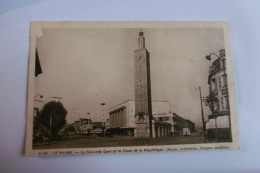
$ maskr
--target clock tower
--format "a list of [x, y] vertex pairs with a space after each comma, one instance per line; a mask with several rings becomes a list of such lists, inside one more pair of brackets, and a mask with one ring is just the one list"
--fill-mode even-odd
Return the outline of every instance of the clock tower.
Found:
[[135, 113], [137, 118], [136, 121], [136, 137], [152, 137], [152, 112], [151, 91], [150, 66], [150, 60], [149, 53], [145, 47], [145, 38], [142, 29], [139, 33], [138, 44], [138, 49], [134, 51], [134, 55], [135, 75]]

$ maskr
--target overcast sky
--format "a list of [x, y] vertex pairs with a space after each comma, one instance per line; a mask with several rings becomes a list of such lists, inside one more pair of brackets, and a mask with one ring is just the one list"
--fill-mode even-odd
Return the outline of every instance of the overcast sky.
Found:
[[[37, 49], [43, 73], [36, 77], [35, 82], [35, 94], [41, 94], [44, 98], [39, 98], [43, 103], [35, 101], [35, 107], [41, 108], [44, 104], [51, 100], [56, 100], [50, 97], [62, 97], [61, 101], [68, 112], [67, 118], [67, 122], [71, 123], [80, 118], [90, 118], [94, 121], [101, 121], [103, 113], [108, 116], [107, 110], [113, 106], [127, 100], [134, 100], [134, 55], [133, 51], [138, 48], [138, 33], [141, 28], [131, 29], [113, 29], [42, 29], [42, 35], [37, 40]], [[212, 52], [219, 54], [218, 51], [224, 48], [223, 29], [173, 29], [155, 29], [143, 28], [146, 41], [146, 47], [150, 54], [151, 76], [152, 100], [170, 101], [170, 111], [174, 112], [185, 118], [189, 119], [197, 124], [201, 122], [201, 112], [198, 87], [202, 86], [202, 95], [207, 96], [209, 91], [207, 81], [208, 77], [209, 67], [212, 62], [206, 60], [205, 56]], [[205, 116], [205, 120], [210, 113], [208, 108], [204, 106]], [[104, 107], [99, 104], [106, 103]]]

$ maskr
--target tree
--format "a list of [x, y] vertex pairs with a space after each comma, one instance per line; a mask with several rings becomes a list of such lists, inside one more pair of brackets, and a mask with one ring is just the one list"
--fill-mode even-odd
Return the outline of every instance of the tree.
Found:
[[74, 126], [73, 125], [69, 125], [66, 129], [66, 131], [74, 132], [75, 130]]
[[59, 131], [66, 123], [66, 119], [67, 111], [64, 107], [62, 103], [58, 101], [59, 102], [53, 101], [49, 101], [51, 102], [46, 103], [42, 109], [40, 113], [40, 117], [39, 118], [40, 124], [46, 127], [51, 133], [51, 138], [52, 140], [56, 140], [57, 139], [57, 135]]
[[213, 92], [210, 92], [209, 96], [207, 96], [205, 100], [205, 104], [207, 107], [208, 105], [212, 113], [214, 112], [214, 106], [217, 104], [218, 100], [215, 96]]

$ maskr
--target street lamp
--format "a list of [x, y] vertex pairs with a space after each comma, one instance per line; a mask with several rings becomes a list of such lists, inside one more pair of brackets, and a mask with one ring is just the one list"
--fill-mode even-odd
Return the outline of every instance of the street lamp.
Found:
[[[90, 123], [90, 117], [88, 115], [88, 126]], [[89, 115], [90, 115], [90, 112], [86, 113]]]
[[37, 94], [33, 97], [35, 98], [39, 95], [41, 99], [43, 96], [44, 95], [38, 94]]
[[[51, 113], [50, 118], [50, 132], [52, 129], [53, 121], [52, 123], [53, 120], [53, 116], [52, 118], [53, 114], [54, 113]], [[63, 98], [54, 96], [50, 98], [60, 99], [61, 100]]]
[[[40, 98], [43, 98], [43, 95], [39, 94], [36, 94], [34, 97], [34, 99], [38, 96], [40, 96]], [[44, 102], [40, 100], [33, 100], [35, 101], [43, 103]]]
[[203, 133], [204, 143], [206, 143], [205, 135], [206, 131], [205, 123], [204, 116], [203, 106], [202, 102], [206, 99], [202, 99], [201, 92], [201, 87], [199, 87], [200, 96], [201, 110], [202, 119], [203, 129]]
[[103, 122], [104, 120], [104, 106], [107, 104], [103, 102], [103, 103], [100, 104], [103, 106]]
[[59, 99], [63, 99], [60, 97], [52, 96], [54, 97], [50, 97], [52, 98]]
[[210, 53], [210, 54], [206, 56], [206, 59], [210, 61], [211, 59], [211, 55], [215, 55], [216, 57], [220, 58], [217, 54], [213, 53]]
[[39, 100], [33, 100], [35, 101], [43, 103], [43, 101]]

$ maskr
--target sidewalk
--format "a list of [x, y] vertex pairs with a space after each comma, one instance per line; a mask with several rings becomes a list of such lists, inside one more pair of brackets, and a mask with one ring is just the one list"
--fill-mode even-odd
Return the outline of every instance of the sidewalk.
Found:
[[109, 138], [99, 137], [93, 135], [91, 136], [80, 136], [77, 138], [72, 138], [54, 143], [45, 143], [37, 144], [33, 145], [33, 149], [44, 149], [65, 148], [87, 148], [108, 147], [116, 147], [137, 146], [145, 146], [166, 145], [189, 144], [194, 144], [203, 143], [203, 136], [199, 135], [183, 136], [170, 136], [158, 138], [136, 138], [133, 136], [114, 136], [113, 138]]

